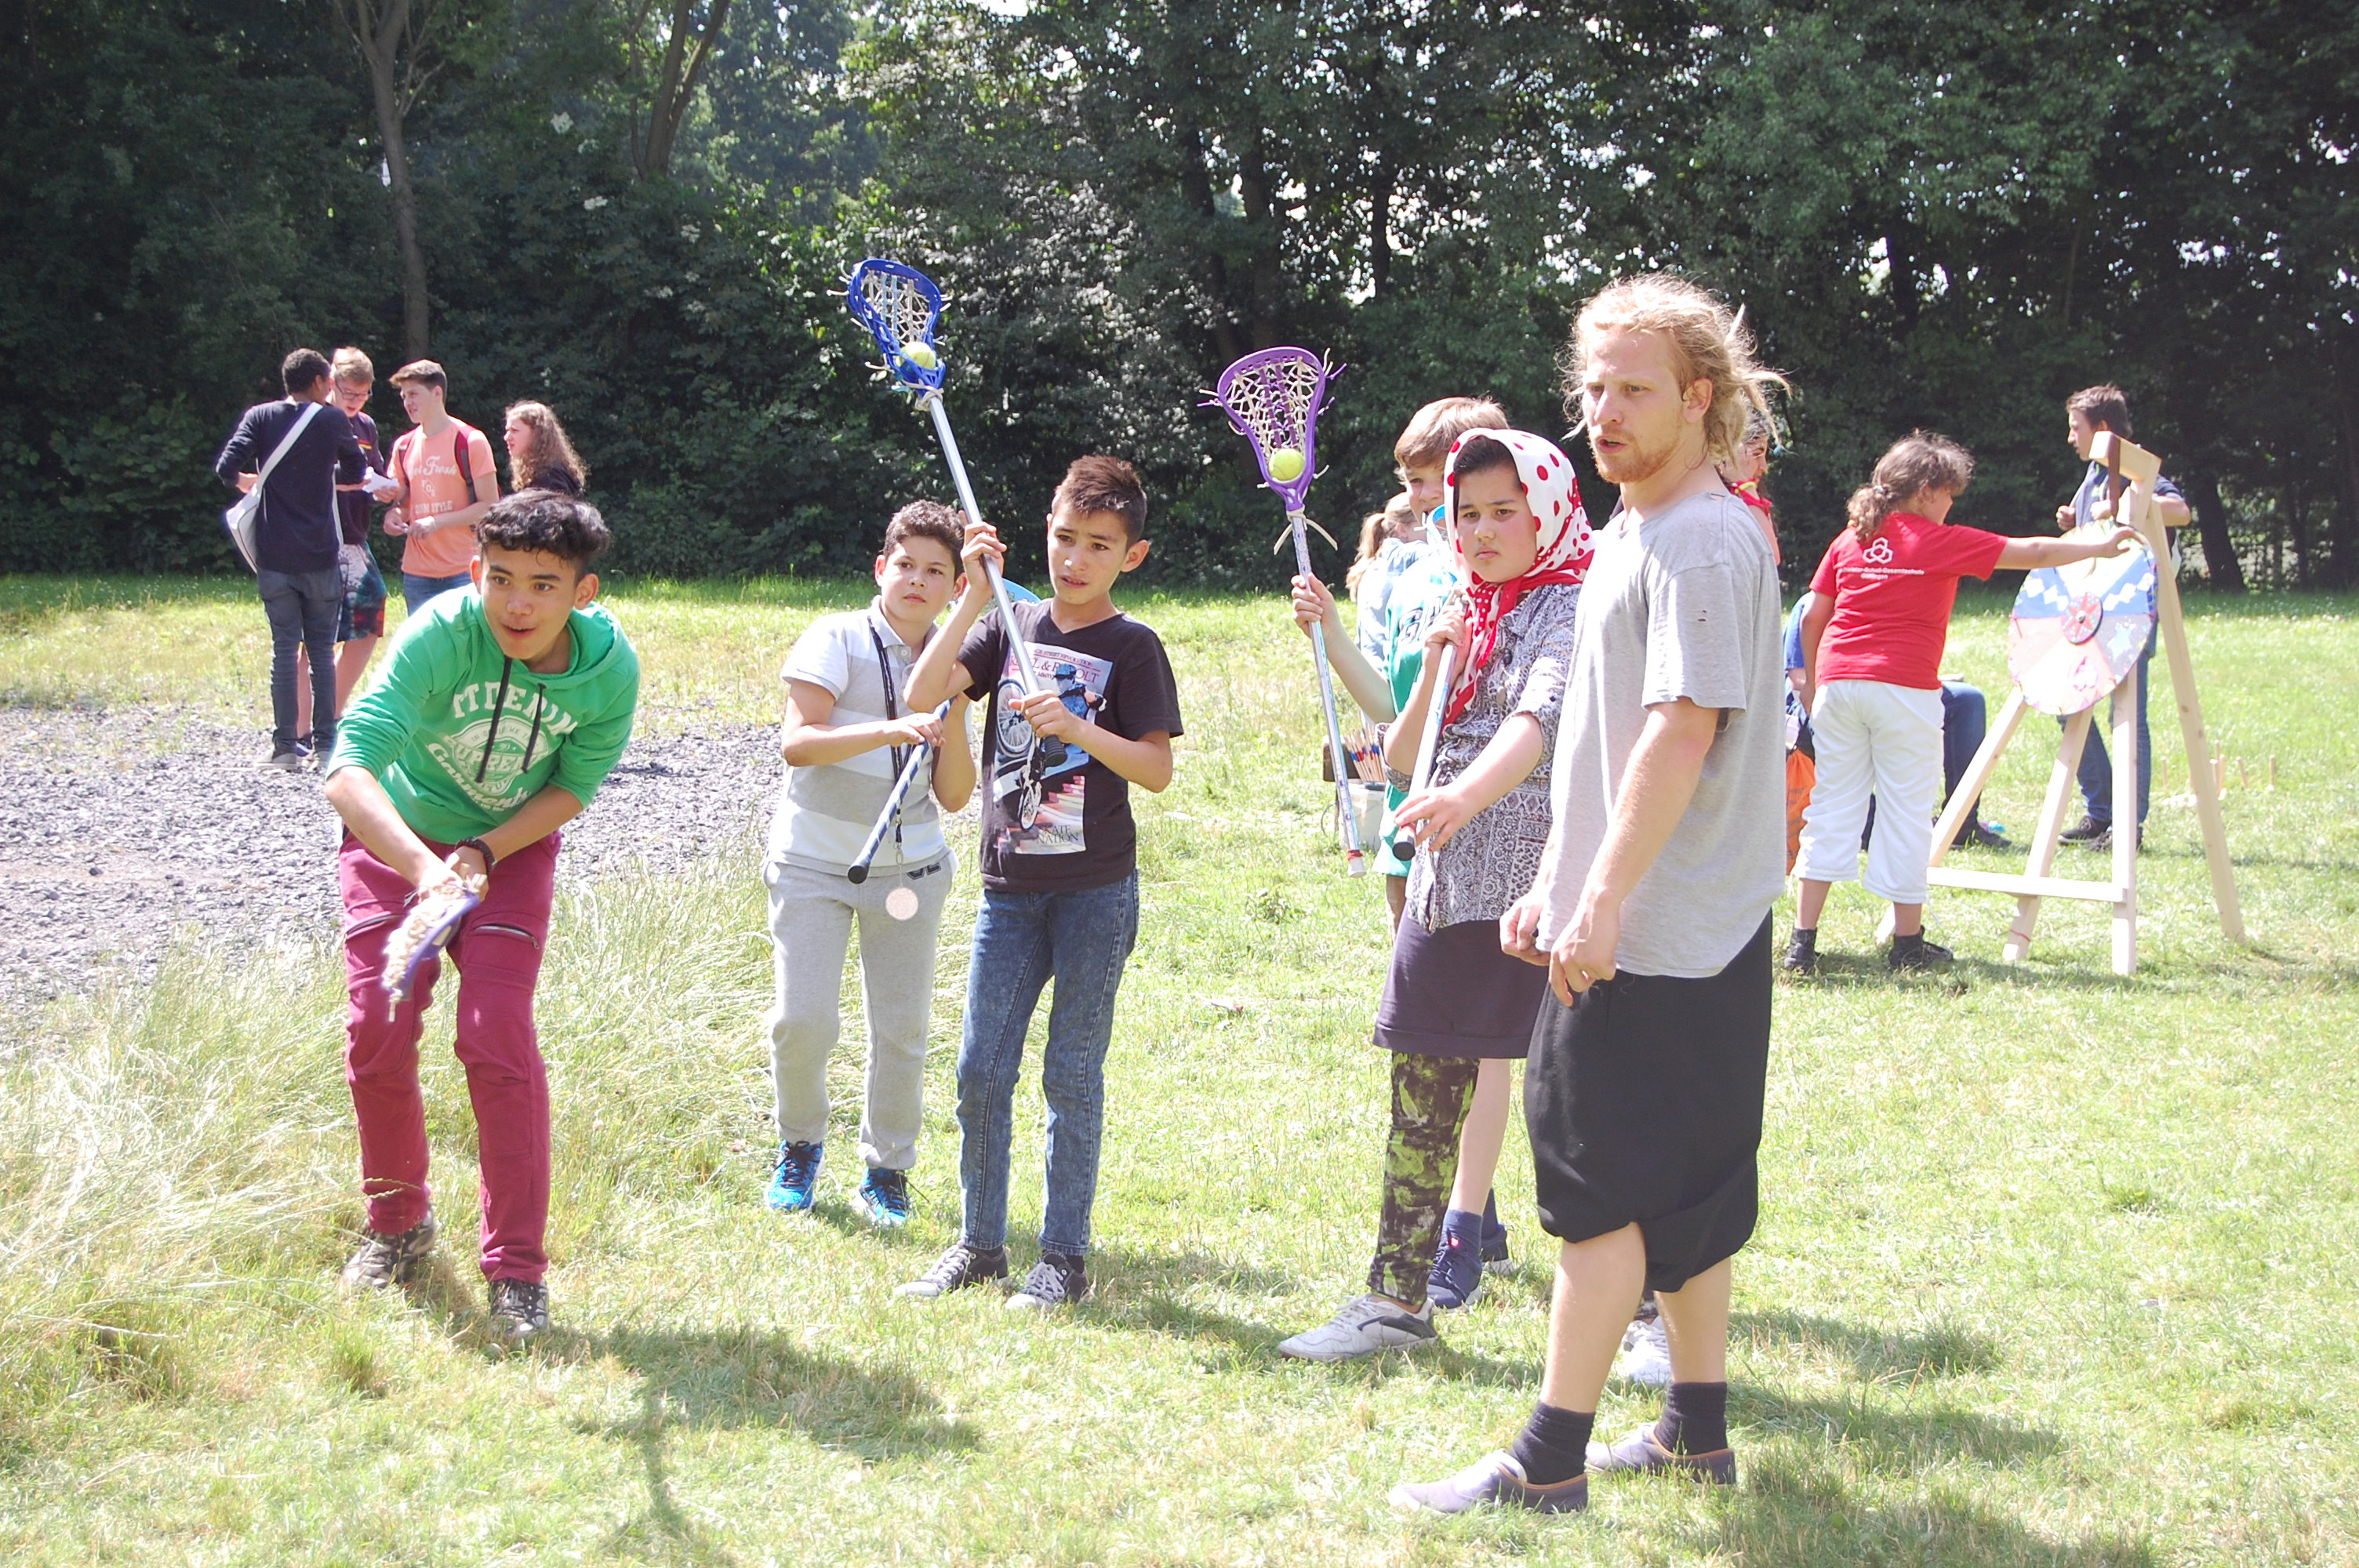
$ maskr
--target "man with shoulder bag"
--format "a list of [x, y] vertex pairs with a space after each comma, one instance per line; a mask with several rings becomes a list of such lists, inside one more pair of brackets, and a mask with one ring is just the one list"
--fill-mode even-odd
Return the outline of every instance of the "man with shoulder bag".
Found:
[[341, 535], [335, 484], [362, 481], [364, 459], [345, 414], [330, 405], [330, 365], [321, 352], [305, 347], [287, 355], [280, 371], [287, 397], [250, 407], [212, 465], [219, 478], [245, 495], [223, 520], [255, 579], [272, 632], [273, 745], [268, 765], [285, 769], [299, 768], [311, 753], [299, 742], [295, 651], [307, 649], [312, 687], [312, 748], [323, 753], [332, 742], [336, 713], [334, 643], [344, 591], [339, 570]]

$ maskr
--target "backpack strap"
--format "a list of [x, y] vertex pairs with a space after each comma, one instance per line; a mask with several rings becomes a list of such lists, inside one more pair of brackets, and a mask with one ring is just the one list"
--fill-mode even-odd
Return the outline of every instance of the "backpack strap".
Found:
[[462, 479], [469, 503], [473, 505], [478, 500], [476, 486], [472, 475], [472, 469], [469, 461], [466, 428], [462, 424], [453, 421], [454, 461]]

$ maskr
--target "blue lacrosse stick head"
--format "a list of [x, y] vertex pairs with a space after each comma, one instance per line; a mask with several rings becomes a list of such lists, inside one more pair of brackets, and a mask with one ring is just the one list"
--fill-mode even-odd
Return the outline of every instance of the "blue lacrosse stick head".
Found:
[[920, 395], [941, 389], [944, 373], [943, 361], [933, 341], [941, 309], [941, 297], [932, 282], [917, 270], [889, 259], [873, 257], [861, 261], [850, 276], [845, 295], [851, 314], [875, 339], [897, 385]]

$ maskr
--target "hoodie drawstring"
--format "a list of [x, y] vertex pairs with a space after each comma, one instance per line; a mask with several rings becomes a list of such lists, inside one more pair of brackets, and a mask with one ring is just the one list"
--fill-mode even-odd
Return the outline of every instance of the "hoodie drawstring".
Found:
[[[480, 784], [484, 780], [490, 753], [496, 740], [497, 730], [509, 687], [513, 659], [504, 656], [503, 674], [496, 696], [490, 730], [481, 754], [475, 779]], [[536, 732], [538, 726], [538, 716], [536, 716]]]
[[546, 708], [545, 685], [536, 688], [532, 725], [518, 777], [529, 771], [537, 743], [538, 734]]

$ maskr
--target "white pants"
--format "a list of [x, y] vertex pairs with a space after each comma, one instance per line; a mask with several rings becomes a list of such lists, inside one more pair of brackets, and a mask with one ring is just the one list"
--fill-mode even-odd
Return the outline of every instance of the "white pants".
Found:
[[1840, 680], [1821, 685], [1812, 711], [1817, 773], [1801, 835], [1796, 874], [1804, 881], [1851, 881], [1858, 873], [1859, 846], [1872, 796], [1877, 805], [1863, 885], [1875, 896], [1901, 904], [1924, 903], [1934, 815], [1942, 784], [1942, 713], [1940, 692], [1863, 680]]
[[[866, 1165], [905, 1171], [913, 1166], [922, 1119], [923, 1067], [934, 988], [937, 935], [956, 862], [947, 850], [932, 871], [913, 877], [899, 870], [881, 871], [863, 884], [851, 884], [843, 876], [774, 860], [765, 867], [774, 951], [775, 1000], [768, 1016], [776, 1118], [782, 1141], [823, 1141], [831, 1110], [826, 1084], [828, 1060], [840, 1036], [839, 1005], [852, 927], [857, 923], [868, 1047], [859, 1152]], [[919, 909], [908, 921], [893, 920], [885, 904], [890, 892], [905, 886], [918, 893]]]

